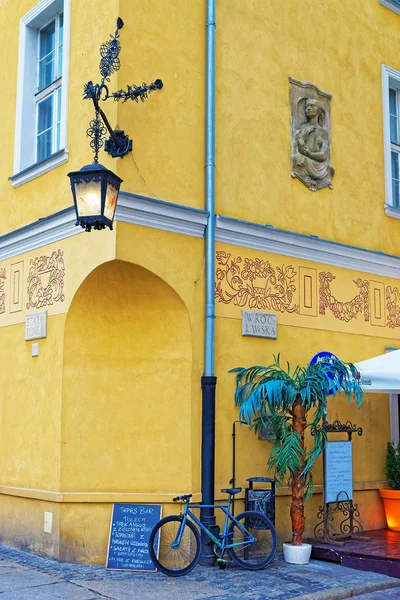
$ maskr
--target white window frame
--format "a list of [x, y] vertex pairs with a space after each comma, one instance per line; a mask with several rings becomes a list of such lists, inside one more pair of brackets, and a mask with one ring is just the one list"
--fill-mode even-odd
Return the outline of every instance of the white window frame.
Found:
[[[386, 199], [385, 206], [385, 211], [388, 216], [400, 219], [400, 208], [394, 206], [392, 196], [392, 185], [391, 158], [392, 146], [390, 132], [390, 120], [389, 97], [389, 88], [393, 88], [398, 90], [399, 100], [399, 108], [400, 106], [400, 72], [393, 69], [386, 65], [382, 65], [382, 84], [383, 106], [384, 134], [384, 162], [385, 184], [385, 195]], [[400, 130], [400, 121], [399, 123], [399, 132]]]
[[[10, 177], [13, 187], [17, 187], [39, 176], [68, 161], [67, 132], [68, 93], [69, 50], [70, 40], [70, 0], [42, 0], [20, 19], [17, 95], [14, 155], [14, 175]], [[61, 109], [60, 132], [60, 150], [40, 162], [36, 162], [37, 150], [37, 102], [36, 98], [37, 88], [38, 32], [60, 12], [63, 12], [63, 43]]]
[[[57, 13], [42, 27], [38, 30], [37, 41], [37, 77], [35, 93], [36, 110], [35, 149], [35, 163], [38, 163], [38, 138], [39, 104], [44, 101], [50, 96], [53, 96], [52, 100], [53, 104], [53, 118], [51, 127], [53, 128], [52, 137], [52, 147], [56, 149], [57, 141], [57, 123], [62, 120], [58, 110], [58, 94], [56, 93], [61, 87], [61, 94], [63, 81], [62, 74], [58, 73], [59, 55], [60, 44], [59, 43], [59, 25], [61, 13]], [[55, 50], [54, 57], [56, 78], [50, 84], [39, 90], [40, 65], [39, 67], [40, 43], [40, 33], [54, 21], [55, 23]], [[58, 152], [61, 148], [61, 138], [60, 141], [60, 147], [53, 152]], [[62, 107], [62, 97], [61, 99], [61, 109]]]
[[397, 13], [400, 14], [400, 5], [399, 3], [394, 1], [395, 0], [379, 0], [379, 3], [385, 7], [388, 8]]

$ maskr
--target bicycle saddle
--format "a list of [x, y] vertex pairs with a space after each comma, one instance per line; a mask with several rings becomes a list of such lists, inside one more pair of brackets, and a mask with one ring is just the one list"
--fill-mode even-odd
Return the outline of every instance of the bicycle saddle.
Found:
[[231, 495], [234, 495], [242, 491], [242, 488], [231, 488], [229, 489], [221, 489], [222, 494], [223, 493], [227, 493]]

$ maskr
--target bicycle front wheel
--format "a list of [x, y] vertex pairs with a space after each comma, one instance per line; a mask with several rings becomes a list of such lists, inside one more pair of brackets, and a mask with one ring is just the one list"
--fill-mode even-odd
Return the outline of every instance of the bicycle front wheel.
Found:
[[176, 577], [184, 575], [190, 572], [196, 565], [200, 558], [201, 544], [199, 532], [195, 526], [188, 519], [185, 523], [179, 546], [173, 547], [175, 541], [182, 523], [182, 516], [172, 515], [162, 519], [156, 524], [151, 533], [149, 540], [149, 551], [152, 562], [160, 571], [167, 575]]
[[[240, 523], [240, 527], [233, 520], [228, 530], [229, 536], [227, 539], [229, 544], [241, 544], [228, 549], [229, 554], [233, 560], [246, 569], [253, 570], [261, 569], [271, 562], [275, 556], [277, 549], [278, 537], [274, 526], [270, 520], [263, 514], [253, 511], [245, 511], [234, 518]], [[251, 535], [256, 540], [251, 542]]]

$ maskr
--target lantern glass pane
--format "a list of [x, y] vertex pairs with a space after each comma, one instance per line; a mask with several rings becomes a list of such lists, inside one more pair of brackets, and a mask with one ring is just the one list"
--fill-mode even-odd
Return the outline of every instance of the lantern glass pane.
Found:
[[79, 217], [96, 216], [101, 214], [101, 181], [90, 181], [88, 182], [82, 181], [75, 184], [76, 199], [78, 215]]
[[119, 186], [115, 185], [116, 184], [108, 180], [104, 209], [104, 216], [111, 221], [113, 221], [118, 195], [119, 190]]

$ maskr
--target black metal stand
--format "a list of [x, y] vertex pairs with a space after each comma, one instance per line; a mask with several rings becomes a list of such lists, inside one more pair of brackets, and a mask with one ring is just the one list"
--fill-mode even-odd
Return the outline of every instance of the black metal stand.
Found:
[[[357, 506], [345, 491], [338, 494], [335, 502], [325, 502], [325, 450], [324, 452], [323, 471], [324, 491], [324, 504], [319, 506], [319, 511], [316, 518], [320, 519], [314, 529], [315, 538], [318, 542], [332, 545], [343, 546], [346, 540], [370, 541], [369, 537], [362, 536], [363, 530], [362, 524], [358, 519], [360, 514]], [[361, 427], [358, 427], [349, 421], [343, 424], [337, 420], [330, 424], [324, 420], [323, 426], [327, 434], [340, 433], [347, 433], [348, 437], [348, 441], [352, 441], [352, 434], [357, 433], [360, 437], [363, 432]], [[334, 521], [334, 516], [340, 512], [344, 517], [339, 526], [335, 528]]]
[[[233, 421], [232, 434], [232, 477], [229, 482], [234, 489], [236, 480], [236, 422], [247, 426], [249, 425], [245, 422], [240, 420]], [[234, 515], [235, 505], [235, 498], [236, 497], [232, 496], [231, 509], [232, 514]]]

